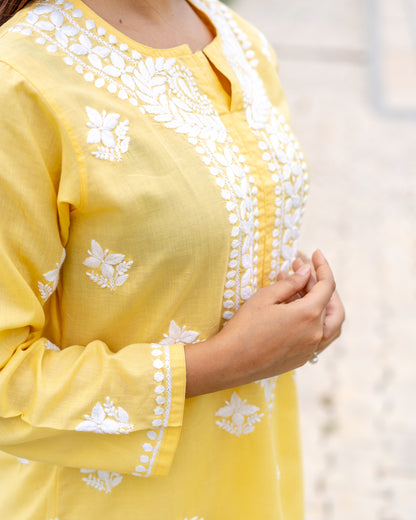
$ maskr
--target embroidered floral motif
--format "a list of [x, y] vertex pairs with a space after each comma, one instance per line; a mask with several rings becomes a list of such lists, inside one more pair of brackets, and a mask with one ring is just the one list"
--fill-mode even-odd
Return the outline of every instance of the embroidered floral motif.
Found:
[[56, 265], [56, 269], [49, 271], [42, 276], [46, 279], [47, 283], [38, 282], [38, 286], [42, 299], [46, 302], [54, 292], [58, 286], [59, 280], [60, 271], [65, 260], [66, 254], [65, 249], [63, 249], [61, 259]]
[[89, 475], [81, 479], [88, 485], [99, 491], [105, 491], [105, 493], [111, 493], [113, 488], [117, 486], [122, 482], [123, 478], [119, 473], [112, 472], [99, 470], [81, 469], [81, 473]]
[[47, 350], [60, 351], [60, 348], [56, 345], [50, 341], [48, 339], [45, 344], [46, 351]]
[[96, 151], [92, 152], [92, 155], [99, 159], [108, 160], [111, 162], [116, 161], [122, 161], [121, 155], [128, 151], [130, 139], [127, 135], [129, 127], [129, 121], [119, 122], [120, 115], [115, 113], [108, 113], [104, 110], [101, 114], [96, 110], [90, 107], [86, 107], [87, 114], [89, 119], [87, 125], [90, 129], [87, 139], [88, 144], [97, 144], [99, 145]]
[[128, 278], [127, 272], [131, 267], [134, 261], [125, 261], [125, 255], [109, 253], [109, 249], [103, 250], [102, 248], [95, 240], [91, 240], [91, 248], [88, 252], [90, 256], [83, 262], [84, 265], [94, 270], [86, 273], [89, 278], [103, 288], [108, 288], [113, 291], [124, 284]]
[[242, 400], [235, 391], [234, 391], [229, 402], [226, 400], [226, 406], [219, 409], [215, 415], [224, 418], [221, 420], [215, 422], [218, 426], [226, 431], [239, 437], [243, 434], [248, 434], [254, 431], [255, 427], [254, 425], [260, 421], [264, 414], [262, 413], [259, 414], [260, 409], [255, 406], [247, 404], [247, 400]]
[[190, 330], [186, 330], [186, 326], [180, 327], [172, 320], [169, 326], [169, 333], [164, 335], [165, 339], [160, 342], [161, 345], [167, 345], [181, 343], [187, 344], [194, 343], [197, 339], [200, 333]]
[[85, 415], [85, 421], [81, 422], [76, 428], [76, 431], [81, 431], [98, 433], [103, 434], [128, 434], [134, 429], [134, 425], [128, 423], [129, 419], [128, 413], [121, 407], [116, 408], [108, 396], [104, 405], [97, 402], [92, 411], [91, 416]]

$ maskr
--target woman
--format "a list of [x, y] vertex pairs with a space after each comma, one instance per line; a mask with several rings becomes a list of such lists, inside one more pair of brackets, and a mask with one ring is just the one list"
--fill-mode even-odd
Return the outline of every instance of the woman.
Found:
[[10, 18], [0, 31], [1, 194], [0, 393], [0, 505], [2, 517], [20, 520], [138, 519], [156, 520], [301, 519], [303, 514], [294, 369], [313, 359], [339, 335], [344, 315], [330, 268], [319, 250], [313, 254], [313, 270], [296, 256], [299, 227], [308, 188], [308, 174], [303, 154], [292, 132], [272, 50], [262, 35], [217, 0], [121, 0], [116, 3], [109, 0], [36, 0], [32, 2], [1, 2], [3, 19]]

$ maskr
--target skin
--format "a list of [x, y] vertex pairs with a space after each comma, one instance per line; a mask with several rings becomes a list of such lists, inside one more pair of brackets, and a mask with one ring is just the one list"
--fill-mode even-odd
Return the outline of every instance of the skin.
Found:
[[210, 43], [215, 35], [215, 29], [185, 0], [116, 0], [84, 0], [84, 3], [105, 20], [132, 39], [146, 46], [161, 49], [172, 48], [180, 45], [187, 44], [193, 52], [197, 52]]
[[[186, 396], [190, 397], [234, 387], [287, 372], [301, 366], [311, 359], [315, 352], [320, 353], [332, 343], [340, 334], [345, 315], [342, 303], [335, 289], [334, 279], [330, 266], [321, 252], [317, 249], [311, 259], [300, 256], [293, 262], [294, 274], [290, 276], [279, 274], [276, 283], [261, 289], [248, 300], [221, 331], [206, 341], [185, 346], [185, 355], [187, 376]], [[186, 44], [195, 52], [204, 48], [213, 38], [215, 31], [203, 17], [185, 0], [85, 0], [85, 4], [119, 30], [136, 41], [150, 47], [164, 49]]]

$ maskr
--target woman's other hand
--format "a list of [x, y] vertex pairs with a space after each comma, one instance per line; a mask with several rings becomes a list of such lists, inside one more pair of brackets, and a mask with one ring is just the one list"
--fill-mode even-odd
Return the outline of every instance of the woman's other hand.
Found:
[[[334, 291], [334, 293], [326, 307], [324, 323], [323, 336], [322, 340], [317, 351], [318, 353], [323, 351], [326, 348], [336, 339], [340, 336], [343, 323], [345, 319], [345, 309], [337, 291]], [[311, 266], [311, 275], [303, 293], [304, 294], [310, 290], [316, 282], [316, 276], [312, 259], [301, 253], [299, 255], [293, 264], [293, 269], [296, 271], [302, 268], [305, 264]]]

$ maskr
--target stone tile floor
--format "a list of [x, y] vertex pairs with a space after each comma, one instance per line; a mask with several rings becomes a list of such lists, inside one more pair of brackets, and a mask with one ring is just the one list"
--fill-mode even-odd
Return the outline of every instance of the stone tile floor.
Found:
[[306, 500], [306, 520], [415, 520], [416, 513], [416, 230], [416, 0], [234, 0], [232, 7], [263, 30], [279, 56], [281, 78], [287, 94], [295, 129], [308, 156], [312, 175], [312, 188], [304, 223], [301, 249], [310, 253], [319, 245], [331, 261], [347, 311], [347, 318], [342, 338], [322, 356], [318, 365], [303, 367], [298, 373], [303, 433]]

